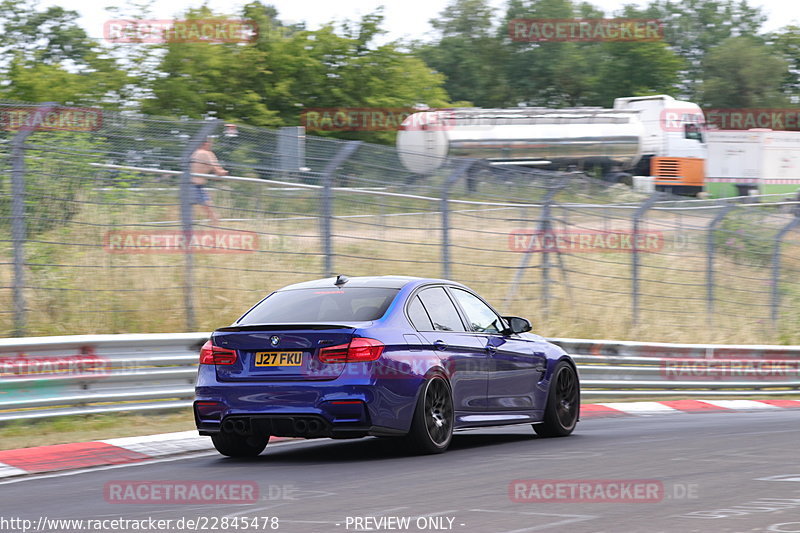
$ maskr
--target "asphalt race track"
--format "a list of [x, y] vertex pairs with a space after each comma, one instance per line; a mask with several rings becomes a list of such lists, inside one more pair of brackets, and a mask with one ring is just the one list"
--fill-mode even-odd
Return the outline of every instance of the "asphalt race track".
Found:
[[[800, 532], [800, 410], [685, 414], [583, 420], [574, 436], [563, 439], [537, 439], [529, 426], [458, 433], [449, 452], [440, 456], [407, 457], [394, 440], [373, 438], [351, 441], [326, 440], [273, 443], [258, 459], [235, 460], [208, 453], [169, 460], [18, 479], [0, 483], [2, 516], [29, 519], [41, 531], [76, 531], [39, 525], [39, 519], [125, 519], [184, 520], [179, 530], [175, 524], [165, 531], [188, 530], [186, 520], [197, 520], [192, 530], [228, 531], [342, 532], [349, 531], [450, 531], [476, 533], [547, 531], [590, 532]], [[114, 503], [108, 486], [131, 481], [174, 481], [178, 480], [256, 482], [258, 489], [257, 503], [235, 504], [213, 501], [189, 503]], [[602, 503], [569, 501], [589, 494], [609, 500]], [[636, 492], [629, 483], [658, 488], [653, 492]], [[591, 487], [592, 492], [575, 493], [575, 486]], [[614, 492], [627, 481], [629, 492]], [[529, 480], [528, 484], [514, 485], [514, 480]], [[262, 516], [256, 524], [242, 521]], [[516, 497], [540, 501], [511, 501]], [[22, 531], [6, 525], [3, 531]], [[227, 527], [219, 520], [227, 515]]]

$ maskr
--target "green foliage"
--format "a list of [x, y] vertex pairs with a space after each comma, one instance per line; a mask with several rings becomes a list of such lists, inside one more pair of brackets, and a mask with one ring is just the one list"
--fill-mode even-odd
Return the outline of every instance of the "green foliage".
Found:
[[[89, 133], [82, 133], [58, 131], [54, 132], [38, 132], [29, 137], [29, 142], [33, 144], [40, 143], [49, 145], [50, 151], [60, 149], [83, 151], [82, 158], [62, 157], [51, 153], [47, 154], [39, 149], [27, 149], [25, 155], [25, 216], [27, 237], [31, 238], [51, 229], [63, 226], [77, 214], [80, 208], [79, 200], [81, 194], [92, 181], [86, 178], [95, 172], [90, 163], [101, 161], [100, 151], [103, 143]], [[0, 228], [4, 233], [10, 230], [12, 207], [10, 194], [0, 194]], [[11, 172], [4, 172], [0, 180], [0, 190], [4, 193], [11, 191]], [[12, 163], [9, 159], [5, 164], [10, 169]]]
[[509, 23], [516, 19], [543, 19], [602, 18], [605, 14], [588, 3], [575, 5], [569, 0], [510, 0], [503, 19], [495, 29], [491, 22], [491, 10], [486, 0], [455, 0], [434, 24], [441, 34], [439, 41], [416, 48], [419, 56], [447, 77], [446, 88], [453, 99], [468, 100], [479, 106], [514, 106], [520, 104], [554, 107], [585, 105], [609, 105], [615, 97], [675, 92], [679, 79], [678, 74], [683, 66], [682, 60], [664, 42], [553, 42], [533, 43], [514, 41], [508, 34]]
[[131, 84], [135, 82], [106, 50], [93, 41], [77, 23], [79, 13], [54, 6], [39, 11], [36, 1], [22, 2], [2, 0], [0, 4], [0, 56], [6, 60], [0, 63], [0, 73], [6, 81], [0, 87], [0, 94], [3, 98], [31, 102], [41, 102], [50, 101], [80, 105], [99, 105], [113, 108], [118, 106], [121, 100], [130, 97]]
[[[176, 15], [185, 19], [244, 18], [257, 23], [258, 38], [248, 43], [213, 43], [119, 44], [95, 42], [78, 23], [78, 13], [56, 6], [43, 8], [34, 0], [0, 0], [0, 76], [0, 98], [37, 102], [48, 101], [144, 111], [149, 114], [200, 118], [211, 117], [262, 127], [299, 125], [301, 112], [310, 108], [359, 107], [408, 108], [423, 104], [436, 108], [458, 105], [497, 107], [524, 105], [556, 107], [586, 105], [609, 106], [615, 97], [665, 93], [693, 100], [708, 107], [780, 106], [800, 96], [800, 27], [793, 25], [768, 35], [759, 35], [766, 16], [746, 0], [651, 0], [645, 6], [626, 5], [616, 13], [607, 13], [590, 2], [569, 0], [508, 0], [500, 17], [490, 0], [453, 0], [431, 23], [438, 35], [428, 42], [385, 42], [385, 23], [381, 8], [354, 21], [330, 23], [315, 30], [281, 21], [276, 8], [254, 0], [232, 13], [216, 13], [206, 4]], [[516, 18], [575, 19], [610, 17], [658, 19], [664, 23], [664, 40], [652, 42], [516, 42], [508, 34], [508, 22]], [[114, 8], [118, 18], [147, 19], [154, 0], [130, 0], [124, 9]], [[322, 135], [391, 143], [395, 132], [336, 132]]]
[[716, 248], [722, 253], [732, 258], [740, 264], [760, 266], [766, 266], [771, 262], [775, 241], [775, 230], [761, 225], [759, 221], [750, 216], [739, 214], [738, 216], [730, 215], [724, 219], [715, 232], [713, 236]]
[[777, 32], [767, 36], [767, 41], [770, 46], [771, 51], [784, 58], [789, 63], [789, 69], [784, 72], [784, 76], [781, 88], [785, 96], [789, 97], [793, 97], [795, 102], [800, 98], [800, 26], [796, 25], [790, 25]]
[[780, 90], [788, 65], [782, 58], [774, 56], [772, 51], [760, 41], [751, 37], [734, 37], [725, 41], [710, 51], [706, 57], [703, 83], [701, 89], [703, 102], [710, 107], [727, 108], [777, 107], [786, 104], [786, 100]]
[[[418, 58], [402, 51], [397, 43], [376, 45], [374, 40], [382, 34], [383, 16], [378, 12], [365, 16], [356, 24], [344, 24], [339, 32], [331, 23], [315, 31], [284, 25], [277, 20], [274, 9], [256, 2], [244, 6], [243, 16], [258, 22], [259, 38], [253, 43], [209, 45], [205, 43], [168, 43], [158, 69], [165, 74], [153, 83], [153, 98], [145, 101], [142, 108], [148, 113], [197, 117], [209, 115], [259, 126], [297, 125], [302, 111], [309, 108], [364, 107], [408, 108], [418, 104], [440, 107], [448, 104], [447, 93], [442, 89], [443, 79]], [[206, 6], [189, 12], [187, 18], [214, 18]], [[393, 141], [393, 133], [370, 134], [366, 139], [388, 142]], [[340, 135], [351, 138], [362, 138], [364, 134]]]
[[415, 45], [415, 52], [425, 63], [444, 75], [446, 79], [444, 87], [453, 100], [472, 102], [477, 106], [492, 107], [505, 105], [511, 96], [507, 75], [504, 67], [508, 62], [509, 51], [498, 38], [492, 22], [492, 9], [485, 0], [456, 0], [437, 17], [429, 22], [441, 34], [440, 39], [433, 43]]
[[711, 49], [733, 36], [756, 36], [766, 19], [760, 8], [749, 5], [747, 0], [654, 0], [645, 9], [626, 8], [625, 16], [661, 19], [664, 23], [664, 40], [684, 61], [679, 84], [680, 93], [687, 98], [697, 101], [700, 83], [703, 79], [705, 58]]

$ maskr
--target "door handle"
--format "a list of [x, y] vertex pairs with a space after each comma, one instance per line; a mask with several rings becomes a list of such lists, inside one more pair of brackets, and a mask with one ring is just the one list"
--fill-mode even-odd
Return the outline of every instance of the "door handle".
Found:
[[486, 349], [488, 353], [493, 355], [494, 354], [497, 352], [497, 347], [491, 344], [487, 344]]
[[448, 348], [448, 344], [441, 340], [434, 341], [434, 345], [437, 350], [445, 350]]

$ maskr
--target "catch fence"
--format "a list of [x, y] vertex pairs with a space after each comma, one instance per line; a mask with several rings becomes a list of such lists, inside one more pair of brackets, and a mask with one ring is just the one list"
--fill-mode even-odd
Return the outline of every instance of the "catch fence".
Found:
[[[339, 273], [350, 276], [396, 274], [453, 279], [473, 287], [505, 313], [530, 317], [537, 332], [551, 336], [641, 338], [669, 341], [800, 343], [800, 206], [791, 195], [715, 200], [699, 200], [635, 192], [624, 185], [610, 185], [580, 173], [487, 166], [478, 160], [441, 158], [438, 168], [425, 176], [408, 171], [394, 147], [304, 135], [298, 127], [273, 130], [244, 126], [230, 127], [217, 120], [172, 120], [105, 111], [97, 128], [83, 131], [8, 128], [0, 133], [0, 325], [7, 336], [210, 330], [229, 323], [266, 294], [286, 284]], [[205, 175], [211, 210], [200, 207], [190, 171], [191, 155], [209, 135], [227, 176]], [[21, 104], [0, 104], [2, 111]]]

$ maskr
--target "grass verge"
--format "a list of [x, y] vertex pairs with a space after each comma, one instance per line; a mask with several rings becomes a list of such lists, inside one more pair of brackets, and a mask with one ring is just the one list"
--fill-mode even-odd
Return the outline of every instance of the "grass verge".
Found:
[[121, 437], [136, 436], [190, 430], [195, 428], [194, 420], [191, 410], [187, 408], [172, 412], [147, 415], [121, 413], [68, 416], [36, 421], [25, 420], [11, 422], [0, 427], [0, 450], [90, 441]]

